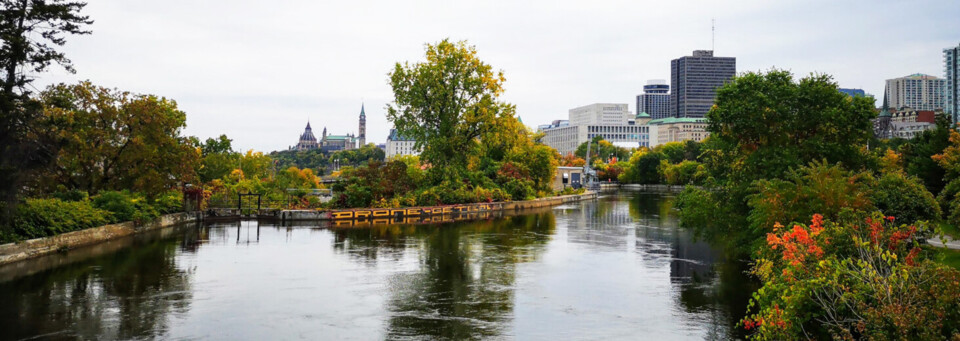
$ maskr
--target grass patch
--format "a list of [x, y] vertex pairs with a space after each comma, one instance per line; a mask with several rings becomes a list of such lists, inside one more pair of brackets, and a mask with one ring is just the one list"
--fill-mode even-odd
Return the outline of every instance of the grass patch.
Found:
[[924, 247], [930, 252], [931, 259], [945, 265], [952, 267], [952, 268], [960, 270], [960, 250], [955, 250], [951, 249], [928, 246]]
[[940, 227], [944, 234], [948, 235], [954, 239], [956, 239], [960, 240], [960, 227], [957, 226], [952, 224], [946, 223], [942, 223], [941, 222]]

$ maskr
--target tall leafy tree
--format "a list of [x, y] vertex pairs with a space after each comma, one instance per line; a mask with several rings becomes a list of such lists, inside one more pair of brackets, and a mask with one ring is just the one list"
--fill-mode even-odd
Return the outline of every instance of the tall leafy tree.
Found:
[[469, 154], [477, 145], [478, 138], [495, 125], [498, 113], [514, 109], [512, 105], [498, 100], [503, 91], [502, 84], [505, 80], [502, 71], [494, 71], [492, 67], [480, 60], [474, 47], [467, 45], [465, 41], [453, 42], [446, 39], [438, 43], [426, 45], [426, 61], [415, 63], [397, 63], [389, 75], [395, 98], [394, 102], [387, 107], [387, 116], [401, 134], [416, 139], [416, 147], [422, 149], [421, 158], [432, 165], [431, 172], [447, 178], [455, 178], [465, 170]]
[[950, 145], [949, 138], [952, 124], [946, 115], [936, 115], [936, 125], [934, 129], [924, 131], [902, 145], [899, 150], [903, 153], [904, 167], [908, 174], [913, 175], [923, 180], [928, 189], [934, 193], [938, 193], [942, 190], [949, 179], [945, 179], [945, 168], [935, 162], [932, 156], [940, 153]]
[[708, 130], [721, 146], [731, 147], [724, 154], [734, 154], [742, 168], [735, 171], [734, 176], [742, 176], [746, 181], [765, 178], [782, 178], [789, 168], [799, 167], [812, 161], [824, 159], [831, 163], [840, 162], [849, 167], [861, 167], [865, 161], [864, 147], [872, 135], [872, 119], [876, 116], [872, 99], [864, 97], [851, 97], [838, 92], [836, 84], [829, 75], [812, 75], [796, 81], [790, 72], [782, 70], [772, 70], [766, 73], [749, 72], [736, 77], [728, 84], [718, 89], [715, 106], [708, 112]]
[[56, 153], [57, 142], [49, 136], [43, 136], [34, 131], [33, 124], [42, 115], [39, 104], [30, 99], [27, 86], [32, 80], [32, 76], [46, 70], [51, 64], [58, 64], [73, 73], [72, 63], [58, 48], [66, 43], [65, 36], [91, 33], [84, 28], [93, 22], [88, 17], [80, 14], [85, 2], [53, 0], [0, 0], [0, 83], [0, 171], [0, 194], [4, 203], [0, 216], [0, 223], [5, 226], [23, 183], [32, 171], [47, 165]]
[[42, 93], [46, 126], [63, 142], [53, 169], [41, 176], [42, 188], [53, 190], [60, 186], [96, 193], [103, 190], [134, 190], [150, 196], [158, 194], [182, 181], [192, 181], [200, 155], [187, 139], [180, 136], [185, 124], [186, 114], [177, 108], [176, 102], [151, 95], [137, 95], [96, 86], [87, 81], [74, 85], [53, 85]]
[[202, 143], [196, 140], [192, 143], [200, 150], [202, 158], [200, 166], [197, 171], [200, 181], [204, 183], [217, 179], [221, 179], [228, 175], [239, 166], [240, 154], [232, 150], [232, 141], [225, 135], [220, 135], [217, 139], [209, 138]]

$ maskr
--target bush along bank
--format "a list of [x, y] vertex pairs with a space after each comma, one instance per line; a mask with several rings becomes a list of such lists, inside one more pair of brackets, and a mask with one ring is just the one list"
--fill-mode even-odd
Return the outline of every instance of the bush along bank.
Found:
[[182, 195], [176, 191], [171, 191], [150, 200], [141, 195], [124, 191], [106, 191], [92, 197], [81, 191], [73, 191], [66, 193], [56, 193], [53, 198], [27, 199], [17, 205], [13, 221], [12, 232], [0, 235], [0, 243], [5, 243], [45, 237], [111, 224], [131, 221], [136, 227], [157, 219], [160, 215], [182, 211]]

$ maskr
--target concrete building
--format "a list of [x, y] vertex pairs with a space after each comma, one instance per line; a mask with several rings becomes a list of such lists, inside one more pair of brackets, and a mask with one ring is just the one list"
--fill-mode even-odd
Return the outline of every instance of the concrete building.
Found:
[[944, 49], [945, 88], [945, 98], [944, 111], [952, 118], [952, 122], [960, 122], [960, 43], [958, 46], [950, 48]]
[[647, 113], [654, 119], [664, 118], [670, 116], [670, 101], [669, 86], [665, 80], [649, 80], [647, 84], [643, 88], [644, 93], [636, 96], [636, 114]]
[[577, 126], [592, 125], [626, 125], [630, 119], [634, 117], [629, 110], [628, 104], [596, 103], [589, 105], [580, 107], [569, 110], [569, 124]]
[[549, 125], [542, 125], [537, 128], [544, 133], [543, 143], [554, 148], [563, 155], [572, 154], [579, 145], [597, 136], [602, 136], [605, 140], [615, 143], [636, 143], [636, 146], [647, 146], [649, 137], [648, 127], [636, 124], [636, 116], [629, 111], [628, 104], [599, 103], [572, 109], [568, 112], [569, 120], [555, 120]]
[[886, 80], [886, 94], [889, 99], [889, 104], [892, 109], [897, 110], [908, 107], [917, 110], [943, 110], [945, 101], [944, 98], [944, 92], [945, 80], [934, 76], [916, 73], [908, 76]]
[[736, 73], [736, 59], [732, 57], [714, 57], [712, 50], [698, 50], [693, 52], [692, 56], [685, 56], [671, 61], [671, 78], [670, 111], [672, 117], [704, 117], [713, 105], [716, 95], [716, 89], [732, 79]]
[[671, 142], [680, 142], [688, 140], [693, 140], [699, 142], [705, 139], [709, 134], [706, 129], [707, 127], [707, 122], [705, 118], [675, 118], [671, 117], [667, 118], [653, 120], [648, 123], [650, 136], [649, 141], [649, 147], [651, 148]]
[[583, 184], [584, 179], [583, 174], [583, 167], [573, 167], [559, 166], [556, 171], [554, 179], [552, 183], [552, 189], [555, 191], [560, 191], [567, 187], [580, 188]]
[[415, 147], [416, 141], [412, 139], [399, 135], [396, 129], [391, 129], [385, 145], [385, 157], [388, 159], [400, 155], [420, 155], [420, 150]]

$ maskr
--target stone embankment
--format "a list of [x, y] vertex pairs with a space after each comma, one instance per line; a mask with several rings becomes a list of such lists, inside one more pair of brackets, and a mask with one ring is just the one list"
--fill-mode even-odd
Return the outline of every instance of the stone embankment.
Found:
[[17, 243], [11, 243], [0, 245], [0, 265], [12, 263], [79, 247], [91, 245], [118, 238], [155, 230], [167, 228], [187, 223], [203, 220], [199, 211], [194, 213], [179, 213], [164, 215], [152, 222], [139, 227], [132, 222], [113, 224], [71, 232], [49, 237], [33, 239]]

